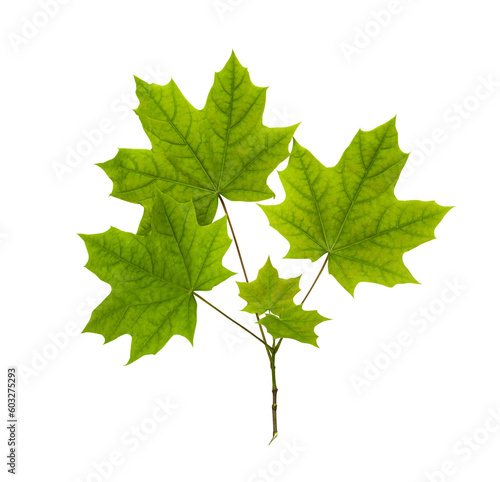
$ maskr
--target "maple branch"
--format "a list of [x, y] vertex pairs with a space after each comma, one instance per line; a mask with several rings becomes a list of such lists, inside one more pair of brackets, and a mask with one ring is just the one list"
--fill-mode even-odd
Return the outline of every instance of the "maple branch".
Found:
[[[249, 281], [239, 246], [231, 221], [228, 211], [221, 195], [219, 194], [218, 196], [222, 206], [227, 218], [229, 227], [233, 238], [238, 255], [243, 272], [245, 280], [248, 284]], [[258, 323], [259, 327], [261, 333], [262, 339], [266, 346], [266, 351], [270, 361], [271, 361], [271, 355], [265, 334], [262, 326]], [[259, 322], [259, 315], [255, 314], [257, 321]]]
[[[274, 337], [273, 339], [273, 344], [272, 348], [268, 345], [262, 325], [259, 322], [259, 314], [255, 314], [262, 338], [261, 339], [252, 333], [253, 336], [263, 342], [266, 348], [266, 352], [269, 359], [271, 369], [273, 401], [272, 408], [273, 432], [273, 436], [269, 444], [278, 436], [277, 427], [277, 390], [275, 368], [275, 359], [277, 351], [283, 339], [281, 339], [276, 347]], [[227, 218], [229, 227], [232, 235], [246, 282], [248, 283], [249, 281], [242, 256], [227, 208], [221, 195], [219, 194], [219, 198], [222, 206]]]
[[322, 273], [327, 264], [329, 258], [328, 254], [324, 262], [319, 273], [318, 274], [311, 287], [304, 298], [301, 304], [301, 306], [305, 302], [315, 285]]
[[272, 382], [272, 388], [273, 398], [272, 409], [273, 431], [273, 435], [269, 445], [275, 440], [278, 435], [277, 422], [277, 394], [278, 390], [276, 380], [276, 372], [275, 359], [281, 339], [277, 347], [275, 343], [276, 341], [273, 337], [273, 345], [271, 349], [272, 354], [270, 362], [271, 366]]
[[201, 296], [195, 292], [192, 292], [192, 294], [203, 301], [215, 310], [234, 323], [247, 332], [255, 338], [266, 346], [266, 351], [271, 348], [268, 344], [252, 332], [229, 316], [216, 307], [208, 301]]

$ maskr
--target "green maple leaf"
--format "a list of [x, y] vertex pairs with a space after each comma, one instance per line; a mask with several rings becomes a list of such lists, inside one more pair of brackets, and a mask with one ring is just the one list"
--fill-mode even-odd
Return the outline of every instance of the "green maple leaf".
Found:
[[182, 335], [192, 343], [196, 324], [197, 305], [194, 292], [210, 290], [234, 274], [222, 266], [222, 258], [230, 245], [225, 217], [207, 226], [201, 226], [197, 223], [194, 205], [190, 202], [180, 203], [158, 191], [152, 207], [152, 221], [150, 233], [144, 237], [112, 228], [104, 233], [92, 235], [81, 235], [89, 253], [89, 260], [86, 267], [101, 279], [112, 286], [111, 294], [95, 309], [84, 331], [103, 335], [107, 343], [126, 333], [132, 336], [130, 363], [144, 355], [157, 353], [173, 335]]
[[336, 166], [327, 168], [295, 141], [287, 168], [279, 174], [287, 194], [285, 201], [277, 206], [261, 206], [273, 227], [289, 241], [290, 249], [286, 258], [305, 258], [315, 261], [327, 254], [328, 270], [352, 296], [358, 282], [372, 282], [391, 287], [399, 283], [417, 283], [402, 261], [402, 254], [434, 238], [434, 229], [451, 208], [441, 206], [432, 201], [399, 201], [394, 194], [394, 188], [409, 155], [399, 149], [395, 118], [385, 124], [371, 131], [359, 131]]
[[214, 84], [209, 93], [207, 101], [202, 111], [194, 108], [183, 95], [172, 79], [166, 86], [153, 85], [136, 78], [138, 97], [141, 103], [136, 111], [152, 145], [152, 149], [120, 149], [115, 158], [100, 165], [113, 182], [112, 196], [144, 206], [145, 212], [139, 232], [144, 233], [148, 231], [150, 223], [150, 214], [156, 188], [166, 192], [180, 202], [193, 201], [199, 223], [205, 225], [213, 221], [218, 205], [218, 197], [222, 196], [233, 201], [260, 201], [275, 196], [267, 184], [268, 175], [289, 155], [288, 146], [297, 127], [270, 128], [263, 125], [262, 120], [267, 89], [255, 86], [251, 81], [247, 69], [242, 67], [233, 52], [225, 67], [215, 75]]
[[255, 281], [249, 283], [241, 282], [237, 282], [240, 290], [239, 296], [249, 303], [242, 311], [253, 313], [260, 315], [268, 311], [279, 313], [282, 308], [286, 305], [292, 303], [293, 298], [300, 290], [299, 286], [300, 276], [295, 278], [285, 279], [280, 278], [278, 272], [273, 266], [269, 257], [266, 264], [261, 268]]
[[242, 310], [252, 313], [261, 314], [268, 312], [264, 318], [259, 321], [275, 339], [282, 338], [291, 338], [304, 343], [308, 343], [317, 346], [316, 340], [317, 336], [314, 332], [314, 326], [328, 319], [321, 316], [315, 311], [304, 311], [302, 306], [298, 306], [293, 303], [293, 298], [300, 290], [299, 285], [300, 277], [285, 279], [280, 278], [278, 272], [273, 266], [269, 257], [264, 267], [260, 269], [256, 280], [249, 283], [237, 282], [240, 290], [239, 295], [249, 304]]
[[267, 314], [264, 318], [259, 321], [275, 339], [282, 338], [287, 338], [294, 339], [300, 342], [310, 344], [317, 347], [317, 336], [314, 331], [314, 327], [320, 323], [327, 320], [316, 311], [305, 311], [301, 305], [288, 305], [281, 310], [281, 314], [277, 317], [272, 314]]

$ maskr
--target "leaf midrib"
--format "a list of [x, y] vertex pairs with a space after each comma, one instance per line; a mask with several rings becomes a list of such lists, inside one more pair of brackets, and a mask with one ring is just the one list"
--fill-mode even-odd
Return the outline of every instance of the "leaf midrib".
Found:
[[317, 202], [316, 194], [312, 186], [308, 175], [308, 171], [303, 161], [304, 155], [300, 156], [300, 160], [310, 191], [312, 195], [321, 225], [324, 239], [324, 248], [328, 248], [328, 244], [325, 226], [323, 221], [321, 212], [318, 201]]
[[[164, 317], [160, 323], [146, 341], [146, 342], [142, 344], [140, 348], [136, 348], [139, 353], [144, 349], [144, 348], [157, 333], [160, 329], [165, 323], [173, 314], [185, 301], [187, 299], [191, 297], [193, 297], [193, 295], [188, 293], [185, 297], [182, 298], [180, 302], [171, 309], [168, 314]], [[134, 322], [135, 323], [138, 321]]]
[[[229, 113], [227, 123], [226, 136], [224, 140], [224, 151], [219, 175], [218, 186], [217, 190], [219, 191], [222, 177], [224, 171], [226, 158], [227, 158], [227, 153], [229, 142], [229, 135], [231, 128], [233, 106], [234, 102], [235, 86], [235, 62], [233, 58], [232, 63], [231, 88], [230, 98]], [[221, 83], [221, 88], [226, 92], [222, 85], [222, 80]]]
[[421, 222], [425, 219], [428, 219], [433, 217], [439, 215], [439, 213], [434, 213], [434, 214], [409, 222], [405, 224], [399, 224], [395, 227], [379, 232], [371, 236], [369, 236], [361, 240], [336, 249], [331, 251], [331, 254], [344, 250], [353, 246], [357, 245], [388, 233], [394, 231], [401, 229], [416, 223]]
[[[99, 244], [98, 246], [105, 251], [127, 264], [143, 272], [148, 275], [161, 281], [170, 286], [171, 286], [188, 291], [187, 289], [175, 284], [174, 284], [167, 280], [158, 276], [151, 272], [145, 269], [140, 266], [135, 264], [119, 255], [115, 252], [104, 246]], [[147, 246], [143, 245], [146, 249], [147, 251]]]
[[[142, 176], [151, 178], [155, 181], [164, 181], [184, 185], [193, 188], [206, 191], [213, 193], [214, 191], [210, 189], [180, 181], [175, 180], [147, 173], [143, 171], [122, 166], [119, 166], [119, 169], [121, 169], [135, 173]], [[119, 191], [122, 193], [126, 193], [131, 191]], [[145, 186], [140, 186], [139, 188], [135, 188], [134, 190], [141, 188]]]
[[[181, 249], [181, 245], [178, 239], [171, 221], [166, 210], [165, 203], [161, 202], [165, 217], [171, 229], [172, 235], [176, 243], [180, 257], [182, 258], [188, 280], [190, 286], [192, 285], [191, 281], [191, 277], [189, 269], [187, 265], [185, 257]], [[184, 231], [188, 218], [190, 214], [190, 209], [186, 209], [186, 214], [184, 218], [184, 221], [182, 230]], [[194, 235], [196, 237], [196, 231]]]
[[314, 328], [321, 322], [315, 323], [314, 321], [304, 320], [299, 320], [291, 318], [290, 317], [287, 321], [286, 316], [283, 320], [280, 316], [268, 315], [266, 316], [272, 316], [278, 320], [282, 324], [298, 337], [302, 337], [311, 340], [316, 341], [318, 337], [316, 334], [312, 335], [305, 334], [298, 331], [290, 325], [290, 322], [300, 326], [301, 324], [305, 323], [309, 324], [313, 324], [312, 328], [314, 333]]
[[[375, 160], [378, 156], [380, 149], [386, 138], [389, 130], [391, 126], [387, 126], [387, 128], [381, 140], [373, 157], [368, 166], [365, 170], [363, 177], [360, 182], [357, 190], [354, 196], [344, 217], [344, 219], [340, 227], [336, 238], [332, 246], [332, 247], [328, 250], [330, 254], [337, 244], [340, 237], [354, 205], [355, 205], [358, 196], [370, 170], [374, 164]], [[359, 152], [361, 160], [364, 166], [364, 160], [362, 152], [362, 136], [360, 133], [359, 140]]]
[[[148, 90], [144, 89], [148, 96], [162, 112], [165, 116], [166, 119], [171, 126], [175, 131], [180, 138], [184, 141], [186, 146], [189, 148], [197, 162], [198, 162], [200, 166], [211, 183], [215, 192], [217, 189], [214, 182], [211, 178], [197, 154], [192, 147], [186, 138], [182, 134], [175, 125], [161, 105], [157, 103], [155, 99], [153, 98]], [[146, 114], [146, 116], [152, 118], [152, 117]]]

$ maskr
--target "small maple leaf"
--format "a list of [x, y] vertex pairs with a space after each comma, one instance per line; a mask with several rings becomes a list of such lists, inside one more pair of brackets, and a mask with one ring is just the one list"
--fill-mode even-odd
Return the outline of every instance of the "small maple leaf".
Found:
[[285, 338], [295, 339], [300, 342], [310, 344], [317, 347], [317, 336], [314, 331], [315, 326], [324, 321], [329, 319], [322, 316], [315, 310], [308, 311], [304, 310], [301, 305], [290, 305], [283, 308], [279, 317], [272, 314], [268, 314], [258, 322], [266, 327], [267, 331], [272, 335], [274, 339]]
[[240, 290], [239, 296], [249, 304], [242, 310], [260, 315], [267, 312], [266, 316], [259, 321], [275, 339], [284, 338], [290, 338], [304, 343], [308, 343], [317, 347], [317, 336], [314, 331], [314, 327], [320, 323], [327, 320], [316, 311], [305, 311], [301, 305], [295, 305], [293, 301], [294, 296], [299, 292], [299, 285], [300, 277], [285, 279], [280, 278], [277, 270], [273, 266], [269, 257], [264, 267], [260, 269], [256, 280], [249, 283], [237, 282]]
[[252, 282], [247, 283], [243, 282], [237, 282], [240, 291], [239, 294], [248, 304], [242, 311], [253, 313], [260, 315], [267, 311], [271, 311], [277, 313], [284, 305], [292, 303], [293, 298], [300, 290], [299, 285], [300, 277], [285, 279], [280, 278], [278, 272], [272, 264], [269, 257], [264, 266], [259, 270], [257, 278]]

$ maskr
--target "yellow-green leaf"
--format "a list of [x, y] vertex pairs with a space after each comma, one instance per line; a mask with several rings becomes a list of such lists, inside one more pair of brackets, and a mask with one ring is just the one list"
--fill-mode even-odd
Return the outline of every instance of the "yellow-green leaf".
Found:
[[303, 309], [301, 305], [296, 305], [290, 304], [282, 309], [280, 316], [275, 316], [271, 314], [267, 314], [259, 323], [266, 327], [267, 331], [276, 339], [281, 338], [291, 338], [303, 343], [307, 343], [317, 347], [317, 336], [314, 331], [315, 326], [322, 322], [328, 320], [316, 311], [307, 311]]
[[441, 206], [432, 201], [400, 201], [395, 197], [394, 188], [408, 157], [399, 147], [395, 118], [370, 132], [359, 131], [336, 166], [327, 168], [295, 140], [287, 169], [279, 173], [286, 192], [285, 202], [275, 206], [261, 206], [268, 218], [271, 225], [289, 241], [291, 247], [286, 258], [305, 258], [315, 261], [327, 254], [329, 271], [349, 293], [353, 294], [357, 284], [361, 282], [372, 282], [391, 287], [399, 283], [415, 283], [416, 281], [404, 264], [402, 258], [404, 253], [434, 238], [434, 229], [451, 208]]
[[244, 311], [260, 315], [268, 311], [279, 314], [284, 305], [291, 304], [294, 297], [300, 290], [299, 286], [300, 276], [295, 278], [285, 279], [280, 278], [278, 272], [273, 266], [269, 257], [266, 264], [261, 268], [255, 281], [249, 283], [241, 282], [237, 282], [240, 290], [239, 296], [249, 303], [243, 310]]
[[192, 344], [196, 323], [197, 305], [194, 292], [210, 290], [234, 274], [222, 265], [222, 258], [230, 245], [225, 217], [207, 226], [200, 226], [197, 221], [193, 203], [179, 203], [170, 197], [157, 191], [152, 210], [152, 221], [150, 233], [146, 236], [137, 235], [112, 228], [104, 233], [92, 235], [81, 235], [89, 253], [87, 268], [112, 287], [111, 293], [93, 312], [90, 320], [84, 331], [103, 335], [106, 343], [128, 333], [132, 338], [130, 363], [144, 355], [157, 353], [171, 337], [177, 334], [186, 337]]
[[262, 124], [267, 88], [256, 87], [251, 81], [247, 69], [241, 66], [233, 52], [224, 68], [216, 74], [204, 108], [199, 110], [192, 106], [181, 92], [173, 80], [164, 86], [149, 84], [137, 78], [137, 95], [141, 103], [136, 111], [153, 149], [120, 149], [115, 158], [100, 165], [113, 182], [112, 196], [144, 206], [145, 212], [139, 231], [146, 234], [150, 225], [150, 214], [155, 190], [159, 189], [181, 202], [194, 201], [198, 222], [204, 226], [213, 220], [217, 209], [219, 195], [234, 201], [259, 201], [275, 196], [267, 184], [268, 175], [289, 155], [288, 147], [297, 126], [270, 128]]

